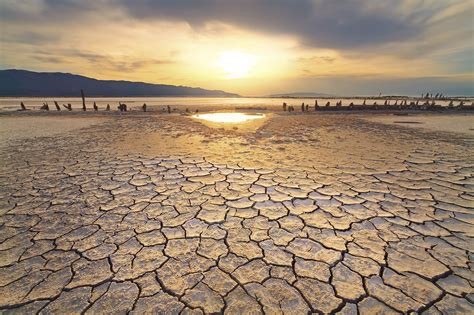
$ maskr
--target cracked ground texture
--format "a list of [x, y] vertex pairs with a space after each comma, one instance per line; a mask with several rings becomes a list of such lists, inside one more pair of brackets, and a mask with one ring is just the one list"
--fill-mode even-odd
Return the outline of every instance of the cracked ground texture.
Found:
[[[261, 125], [245, 130], [209, 127], [184, 116], [139, 115], [98, 117], [93, 125], [60, 134], [4, 141], [0, 149], [0, 308], [2, 313], [47, 314], [153, 313], [176, 314], [220, 313], [239, 314], [301, 314], [310, 313], [373, 314], [411, 313], [428, 314], [473, 314], [474, 190], [473, 137], [468, 135], [423, 131], [365, 121], [358, 115], [275, 115]], [[79, 119], [61, 115], [58, 119]]]

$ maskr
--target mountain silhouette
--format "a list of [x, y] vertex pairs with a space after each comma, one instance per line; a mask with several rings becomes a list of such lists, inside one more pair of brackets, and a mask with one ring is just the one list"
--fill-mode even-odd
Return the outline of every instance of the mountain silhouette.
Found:
[[208, 90], [200, 88], [159, 84], [155, 84], [140, 82], [105, 80], [99, 80], [69, 73], [58, 73], [36, 72], [24, 70], [8, 69], [10, 70], [0, 70], [0, 96], [41, 96], [45, 97], [49, 96], [53, 97], [64, 96], [80, 96], [80, 91], [82, 88], [87, 96], [101, 97], [152, 96], [193, 96], [216, 97], [237, 97], [240, 95], [217, 90]]

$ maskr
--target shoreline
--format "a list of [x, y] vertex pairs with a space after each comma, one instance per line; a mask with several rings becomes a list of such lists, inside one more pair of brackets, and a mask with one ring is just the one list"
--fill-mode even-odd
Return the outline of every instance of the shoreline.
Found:
[[422, 115], [467, 115], [474, 114], [474, 106], [467, 106], [464, 108], [444, 108], [439, 110], [421, 109], [390, 109], [386, 108], [374, 109], [350, 109], [344, 106], [340, 109], [335, 106], [331, 108], [321, 108], [315, 111], [314, 107], [308, 111], [303, 112], [296, 110], [293, 112], [279, 110], [272, 108], [258, 107], [248, 107], [228, 108], [220, 106], [208, 106], [201, 110], [200, 106], [189, 106], [189, 113], [180, 109], [183, 106], [175, 106], [170, 114], [164, 110], [149, 109], [145, 112], [141, 110], [132, 108], [126, 112], [121, 112], [117, 110], [109, 110], [111, 111], [101, 110], [95, 111], [91, 109], [84, 111], [79, 109], [70, 111], [63, 110], [59, 111], [53, 110], [22, 110], [0, 111], [0, 117], [5, 116], [80, 116], [116, 116], [157, 115], [177, 115], [190, 116], [196, 113], [225, 112], [254, 112], [273, 113], [285, 115], [304, 115], [347, 114], [356, 115], [360, 114], [379, 115], [409, 116]]
[[[408, 97], [355, 97], [329, 97], [311, 98], [305, 97], [295, 98], [241, 97], [237, 98], [177, 97], [89, 97], [85, 99], [87, 109], [92, 109], [95, 103], [99, 110], [104, 110], [108, 105], [115, 111], [119, 103], [124, 103], [131, 109], [138, 109], [145, 103], [149, 110], [166, 110], [167, 105], [184, 111], [187, 107], [193, 111], [197, 110], [202, 111], [229, 109], [246, 109], [251, 106], [256, 109], [281, 110], [284, 103], [287, 103], [288, 107], [293, 106], [298, 113], [303, 102], [312, 112], [316, 104], [319, 111], [350, 110], [368, 110], [376, 107], [380, 110], [430, 109], [441, 110], [451, 107], [457, 107], [462, 104], [466, 108], [474, 109], [473, 98], [432, 98]], [[64, 111], [66, 106], [70, 103], [73, 110], [82, 110], [83, 104], [81, 97], [66, 97], [62, 98], [48, 97], [25, 98], [19, 97], [9, 98], [0, 97], [0, 112], [20, 110], [22, 102], [27, 110], [39, 110], [45, 104], [49, 104], [50, 111], [55, 111], [55, 101], [59, 104], [61, 110]], [[326, 106], [327, 102], [331, 105]]]
[[[266, 125], [274, 125], [281, 121], [286, 121], [287, 128], [291, 128], [301, 135], [295, 137], [306, 137], [304, 129], [301, 129], [300, 122], [307, 121], [309, 125], [317, 126], [328, 119], [340, 122], [338, 128], [347, 128], [345, 121], [358, 121], [358, 128], [364, 128], [368, 125], [378, 124], [378, 129], [383, 129], [389, 126], [396, 128], [402, 133], [431, 133], [435, 134], [446, 133], [468, 139], [474, 139], [474, 111], [445, 111], [441, 112], [423, 111], [348, 111], [294, 112], [287, 112], [272, 110], [245, 110], [241, 109], [237, 112], [253, 114], [258, 113], [265, 114], [265, 119], [233, 124], [233, 123], [210, 122], [193, 118], [191, 113], [151, 111], [152, 112], [134, 111], [123, 112], [115, 111], [71, 111], [51, 112], [29, 111], [6, 112], [0, 113], [0, 137], [6, 138], [28, 138], [51, 134], [60, 134], [76, 126], [83, 127], [97, 122], [116, 121], [122, 121], [138, 127], [145, 122], [156, 124], [180, 126], [180, 135], [193, 136], [196, 130], [204, 130], [206, 140], [207, 135], [223, 130], [233, 133], [242, 134], [259, 137], [278, 137], [278, 132], [267, 130]], [[222, 110], [201, 111], [198, 113], [226, 113], [235, 112], [235, 110]], [[349, 138], [357, 139], [357, 136], [349, 135]]]

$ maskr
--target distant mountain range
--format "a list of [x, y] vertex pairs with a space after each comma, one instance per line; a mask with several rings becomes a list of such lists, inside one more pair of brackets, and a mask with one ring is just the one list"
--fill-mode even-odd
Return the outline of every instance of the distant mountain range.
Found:
[[292, 92], [294, 93], [275, 94], [270, 95], [269, 97], [273, 97], [284, 98], [286, 97], [289, 98], [306, 97], [310, 98], [317, 97], [331, 97], [334, 95], [322, 93], [306, 92]]
[[86, 96], [122, 97], [129, 96], [194, 96], [217, 97], [236, 97], [240, 95], [217, 90], [209, 90], [183, 86], [179, 86], [126, 81], [99, 80], [78, 75], [66, 73], [42, 73], [23, 70], [9, 69], [11, 70], [0, 70], [0, 96], [41, 96], [45, 97], [50, 96], [80, 96], [80, 90], [83, 89]]

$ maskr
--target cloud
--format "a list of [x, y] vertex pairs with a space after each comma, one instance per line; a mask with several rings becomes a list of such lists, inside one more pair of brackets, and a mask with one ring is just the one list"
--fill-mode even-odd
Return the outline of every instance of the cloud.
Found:
[[32, 57], [36, 60], [46, 63], [54, 64], [57, 63], [62, 63], [66, 60], [78, 59], [82, 64], [86, 63], [90, 66], [95, 67], [99, 67], [102, 69], [111, 70], [119, 72], [129, 72], [136, 71], [150, 66], [159, 65], [174, 64], [175, 60], [167, 59], [139, 58], [131, 56], [116, 57], [108, 55], [79, 50], [61, 49], [57, 49], [50, 51], [42, 49], [38, 49], [33, 52]]
[[304, 65], [315, 63], [333, 63], [336, 59], [335, 57], [327, 56], [313, 56], [309, 57], [301, 57], [297, 59], [298, 62]]
[[64, 62], [66, 61], [62, 58], [55, 56], [36, 55], [33, 55], [32, 58], [46, 64], [59, 64]]
[[[472, 11], [472, 6], [460, 0], [393, 0], [389, 1], [371, 0], [299, 0], [295, 1], [283, 0], [172, 0], [97, 0], [93, 1], [79, 0], [1, 0], [0, 5], [0, 17], [3, 22], [34, 24], [39, 26], [52, 25], [67, 27], [68, 23], [80, 24], [87, 29], [90, 21], [108, 20], [112, 23], [128, 24], [167, 21], [175, 21], [187, 23], [198, 32], [206, 32], [206, 26], [216, 22], [255, 32], [272, 35], [282, 35], [297, 38], [302, 46], [313, 48], [326, 48], [340, 50], [370, 50], [379, 46], [409, 42], [420, 39], [431, 28], [450, 19], [449, 30], [464, 28]], [[468, 19], [457, 19], [456, 17], [468, 11]], [[472, 36], [472, 22], [469, 28]]]
[[4, 21], [33, 20], [48, 21], [53, 24], [55, 20], [63, 21], [83, 19], [87, 15], [106, 15], [111, 12], [120, 11], [124, 14], [139, 21], [161, 21], [166, 20], [186, 22], [194, 28], [199, 29], [212, 22], [218, 22], [249, 30], [263, 33], [294, 36], [304, 45], [311, 47], [342, 49], [358, 48], [370, 45], [376, 45], [407, 40], [412, 38], [421, 32], [430, 19], [435, 19], [454, 0], [438, 1], [404, 0], [381, 1], [377, 0], [299, 0], [295, 1], [283, 0], [136, 0], [98, 0], [94, 1], [74, 0], [3, 0], [0, 4], [0, 16]]
[[98, 10], [106, 10], [109, 0], [98, 0], [94, 1], [78, 0], [2, 0], [0, 3], [0, 17], [2, 21], [20, 21], [27, 23], [30, 21], [49, 21], [53, 23], [56, 21], [60, 21], [61, 23], [65, 23], [70, 20]]
[[471, 81], [464, 76], [442, 77], [431, 76], [425, 77], [401, 78], [389, 78], [382, 76], [378, 77], [370, 76], [359, 76], [346, 75], [342, 76], [319, 76], [307, 77], [303, 79], [296, 79], [292, 81], [283, 82], [284, 88], [279, 88], [274, 92], [290, 92], [296, 90], [302, 90], [323, 93], [327, 93], [341, 96], [362, 95], [377, 95], [381, 93], [385, 95], [419, 95], [422, 93], [436, 93], [441, 92], [446, 95], [474, 95], [474, 88]]
[[9, 43], [15, 43], [33, 45], [58, 42], [60, 40], [61, 36], [57, 34], [48, 33], [48, 34], [43, 33], [35, 31], [21, 31], [9, 33], [5, 32], [1, 38], [2, 42]]
[[347, 48], [378, 44], [402, 40], [412, 37], [419, 33], [422, 26], [414, 21], [412, 14], [393, 14], [393, 4], [382, 7], [374, 5], [380, 1], [354, 0], [343, 1], [323, 0], [301, 0], [297, 1], [275, 0], [238, 0], [230, 1], [208, 0], [179, 0], [175, 1], [157, 0], [139, 0], [131, 1], [119, 0], [121, 7], [129, 14], [137, 19], [158, 20], [177, 20], [186, 22], [195, 27], [199, 27], [209, 22], [218, 22], [225, 23], [242, 28], [266, 33], [291, 35], [299, 38], [304, 45], [329, 48]]

